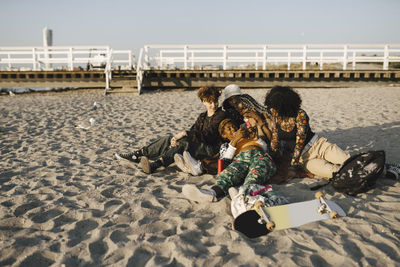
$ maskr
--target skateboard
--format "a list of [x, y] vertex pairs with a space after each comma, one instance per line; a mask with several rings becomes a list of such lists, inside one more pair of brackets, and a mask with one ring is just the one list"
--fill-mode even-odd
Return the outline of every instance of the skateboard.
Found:
[[279, 206], [267, 207], [260, 201], [256, 202], [253, 206], [253, 208], [241, 214], [234, 219], [232, 225], [233, 230], [241, 232], [250, 238], [258, 237], [269, 233], [274, 230], [281, 230], [300, 226], [309, 223], [321, 220], [346, 216], [346, 214], [341, 207], [334, 202], [326, 199], [321, 191], [315, 194], [316, 199], [312, 200], [288, 204]]

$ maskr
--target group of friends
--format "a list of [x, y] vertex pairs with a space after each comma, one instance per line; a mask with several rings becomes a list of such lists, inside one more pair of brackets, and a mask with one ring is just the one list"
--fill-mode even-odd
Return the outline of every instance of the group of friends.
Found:
[[[155, 172], [161, 167], [167, 167], [174, 163], [182, 171], [196, 176], [205, 173], [217, 175], [215, 184], [210, 188], [199, 188], [195, 185], [185, 185], [182, 191], [185, 196], [192, 200], [200, 202], [212, 202], [217, 201], [227, 195], [229, 188], [241, 186], [264, 185], [268, 183], [278, 182], [296, 177], [315, 177], [325, 179], [331, 179], [334, 173], [351, 156], [335, 144], [331, 143], [325, 138], [313, 132], [310, 126], [310, 120], [306, 112], [301, 107], [302, 100], [299, 94], [289, 86], [276, 86], [266, 92], [264, 105], [259, 103], [251, 96], [243, 93], [238, 85], [230, 84], [224, 88], [222, 106], [219, 106], [220, 89], [212, 87], [203, 87], [198, 90], [198, 96], [206, 108], [205, 112], [201, 113], [189, 130], [185, 130], [173, 135], [167, 135], [140, 149], [129, 153], [115, 153], [116, 159], [127, 160], [138, 163], [144, 172], [148, 174]], [[224, 169], [218, 173], [218, 166], [223, 161]]]

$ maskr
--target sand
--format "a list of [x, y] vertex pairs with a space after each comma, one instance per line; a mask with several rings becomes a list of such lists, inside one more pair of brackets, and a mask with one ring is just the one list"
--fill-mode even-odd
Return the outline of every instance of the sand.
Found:
[[[199, 204], [185, 199], [181, 192], [183, 184], [191, 183], [207, 187], [214, 183], [215, 178], [209, 174], [195, 177], [179, 172], [175, 165], [146, 176], [136, 164], [121, 163], [112, 157], [115, 152], [132, 150], [147, 144], [153, 139], [188, 128], [204, 108], [193, 91], [152, 92], [141, 94], [112, 94], [105, 97], [102, 90], [6, 95], [0, 96], [0, 265], [27, 266], [275, 266], [400, 266], [400, 182], [387, 179], [379, 180], [375, 188], [357, 197], [352, 197], [336, 192], [329, 186], [324, 189], [326, 196], [343, 207], [348, 216], [334, 220], [325, 220], [286, 230], [276, 231], [260, 238], [250, 239], [231, 229], [230, 200], [226, 198], [217, 203]], [[400, 163], [400, 87], [370, 87], [366, 88], [316, 89], [302, 89], [303, 107], [310, 115], [312, 129], [351, 153], [369, 150], [386, 150], [388, 162]], [[272, 187], [293, 202], [314, 199], [309, 187], [318, 183], [318, 179], [293, 179], [287, 183]], [[265, 89], [243, 90], [261, 102], [265, 94]], [[88, 127], [90, 118], [95, 118], [95, 125], [87, 130], [76, 128], [78, 124]], [[95, 101], [99, 107], [95, 110], [91, 109]]]

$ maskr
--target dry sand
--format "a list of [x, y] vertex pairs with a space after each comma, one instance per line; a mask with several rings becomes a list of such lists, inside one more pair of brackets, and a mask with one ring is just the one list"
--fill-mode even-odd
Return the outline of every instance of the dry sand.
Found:
[[[335, 192], [330, 186], [323, 189], [328, 197], [342, 206], [348, 216], [340, 219], [320, 221], [292, 229], [277, 231], [257, 239], [249, 239], [231, 229], [230, 203], [228, 199], [209, 204], [199, 204], [187, 200], [180, 194], [184, 183], [195, 183], [200, 186], [212, 185], [215, 178], [209, 174], [195, 177], [179, 172], [175, 165], [147, 176], [134, 164], [123, 164], [113, 159], [113, 153], [138, 148], [167, 133], [175, 133], [190, 126], [203, 108], [194, 91], [155, 92], [142, 94], [114, 94], [104, 97], [102, 91], [72, 92], [0, 96], [0, 156], [0, 265], [27, 266], [223, 266], [400, 266], [400, 183], [392, 180], [380, 180], [376, 188], [358, 197], [351, 197]], [[331, 89], [305, 89], [300, 91], [303, 98], [303, 106], [310, 116], [313, 129], [350, 152], [384, 149], [387, 154], [387, 161], [400, 163], [400, 88], [390, 87]], [[317, 184], [315, 179], [295, 179], [286, 184], [273, 187], [294, 202], [312, 199], [313, 195], [308, 186]], [[266, 90], [243, 90], [261, 102]], [[89, 118], [94, 118], [97, 124], [88, 130], [75, 128], [76, 124], [89, 125]], [[92, 111], [95, 100], [99, 107]]]

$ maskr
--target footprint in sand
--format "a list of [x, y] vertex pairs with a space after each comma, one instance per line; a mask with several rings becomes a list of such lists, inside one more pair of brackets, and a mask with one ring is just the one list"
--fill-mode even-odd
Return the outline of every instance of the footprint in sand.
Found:
[[111, 200], [107, 202], [106, 202], [104, 206], [105, 209], [107, 210], [111, 209], [115, 209], [118, 206], [122, 205], [124, 203], [120, 200]]
[[116, 189], [114, 188], [108, 188], [106, 189], [102, 191], [101, 190], [101, 195], [102, 195], [107, 198], [113, 198], [115, 197], [113, 193], [113, 191]]
[[33, 201], [26, 204], [24, 204], [20, 206], [15, 209], [14, 214], [15, 216], [19, 216], [24, 214], [30, 210], [41, 206], [45, 204], [44, 203], [40, 201]]
[[115, 230], [110, 236], [110, 239], [116, 244], [122, 242], [124, 243], [129, 241], [130, 240], [126, 237], [126, 233], [123, 232], [119, 230]]
[[55, 217], [56, 217], [63, 213], [63, 212], [57, 209], [52, 209], [44, 212], [40, 212], [32, 216], [31, 220], [36, 223], [44, 223]]
[[48, 258], [44, 257], [41, 253], [37, 252], [29, 256], [23, 261], [21, 263], [19, 266], [51, 266], [54, 262], [54, 261]]
[[98, 227], [98, 223], [92, 220], [84, 220], [78, 222], [73, 230], [69, 231], [68, 234], [70, 240], [66, 243], [68, 247], [72, 247], [80, 243], [84, 240], [85, 240], [91, 237], [87, 234], [91, 231]]
[[89, 244], [89, 250], [91, 254], [91, 257], [94, 262], [100, 262], [103, 258], [106, 253], [107, 253], [108, 249], [108, 247], [106, 243], [101, 240], [99, 240]]

